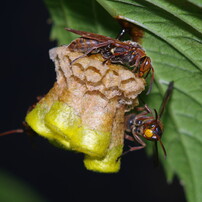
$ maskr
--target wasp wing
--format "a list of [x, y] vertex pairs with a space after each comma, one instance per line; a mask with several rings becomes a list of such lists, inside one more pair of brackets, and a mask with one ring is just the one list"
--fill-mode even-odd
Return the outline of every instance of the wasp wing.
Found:
[[81, 36], [85, 38], [96, 40], [102, 42], [108, 41], [118, 43], [116, 42], [120, 42], [118, 40], [105, 36], [89, 32], [82, 31], [76, 30], [70, 28], [66, 28], [64, 29], [70, 32], [74, 33]]
[[89, 32], [82, 31], [76, 30], [70, 28], [66, 28], [64, 29], [70, 32], [74, 33], [83, 37], [84, 38], [90, 39], [98, 41], [102, 43], [107, 43], [108, 41], [108, 44], [112, 44], [117, 47], [121, 47], [126, 49], [130, 49], [132, 46], [133, 48], [133, 46], [130, 41], [123, 42], [116, 39], [113, 39], [113, 38], [101, 35]]
[[158, 115], [159, 117], [160, 119], [165, 109], [165, 107], [167, 104], [170, 97], [171, 97], [174, 86], [174, 81], [170, 82], [163, 98], [163, 100], [159, 110], [159, 115]]

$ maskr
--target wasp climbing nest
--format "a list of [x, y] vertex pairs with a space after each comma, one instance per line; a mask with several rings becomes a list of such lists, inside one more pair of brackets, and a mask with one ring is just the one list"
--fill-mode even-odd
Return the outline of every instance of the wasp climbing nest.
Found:
[[138, 104], [137, 97], [145, 88], [145, 83], [144, 79], [135, 77], [134, 73], [120, 65], [104, 63], [104, 59], [99, 54], [83, 57], [77, 60], [74, 60], [83, 54], [82, 53], [72, 52], [68, 49], [67, 45], [50, 50], [50, 58], [54, 61], [57, 76], [57, 80], [51, 90], [40, 100], [32, 111], [27, 114], [26, 121], [32, 129], [40, 135], [45, 137], [52, 143], [65, 149], [77, 151], [85, 154], [84, 163], [87, 169], [100, 172], [118, 172], [120, 165], [120, 160], [116, 161], [122, 153], [124, 136], [124, 113]]

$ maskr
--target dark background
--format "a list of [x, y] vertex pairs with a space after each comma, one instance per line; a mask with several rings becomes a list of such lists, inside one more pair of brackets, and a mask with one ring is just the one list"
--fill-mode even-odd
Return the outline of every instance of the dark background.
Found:
[[[82, 155], [56, 148], [40, 137], [31, 138], [25, 134], [14, 134], [0, 138], [0, 170], [5, 171], [23, 182], [37, 192], [48, 201], [69, 201], [74, 202], [87, 201], [128, 201], [183, 202], [185, 201], [183, 190], [177, 179], [175, 179], [173, 184], [168, 185], [161, 166], [154, 168], [152, 160], [148, 158], [143, 150], [132, 153], [126, 156], [122, 160], [122, 166], [120, 172], [116, 174], [101, 174], [88, 171], [84, 168]], [[54, 64], [49, 60], [48, 50], [57, 44], [54, 42], [50, 42], [49, 37], [51, 27], [48, 23], [49, 15], [47, 10], [42, 1], [37, 0], [25, 1], [27, 0], [16, 1], [3, 1], [1, 12], [1, 48], [0, 89], [1, 97], [0, 102], [1, 112], [0, 131], [4, 131], [21, 127], [21, 123], [24, 119], [28, 107], [36, 101], [36, 96], [45, 94], [52, 86], [55, 80]]]

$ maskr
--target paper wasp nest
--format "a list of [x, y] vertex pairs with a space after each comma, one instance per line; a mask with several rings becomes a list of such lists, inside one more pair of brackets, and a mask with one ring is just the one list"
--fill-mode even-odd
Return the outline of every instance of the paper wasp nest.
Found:
[[73, 52], [69, 51], [67, 46], [63, 46], [50, 50], [50, 58], [54, 61], [57, 75], [57, 80], [52, 88], [45, 97], [41, 99], [34, 109], [26, 115], [26, 122], [39, 134], [49, 139], [52, 143], [57, 145], [66, 149], [77, 151], [85, 154], [84, 164], [88, 169], [100, 172], [117, 172], [120, 167], [120, 162], [116, 160], [122, 153], [124, 134], [124, 113], [130, 108], [136, 106], [138, 102], [136, 98], [145, 88], [145, 81], [141, 78], [136, 78], [134, 74], [121, 65], [103, 64], [104, 59], [98, 54], [80, 58], [70, 65], [71, 61], [84, 54], [83, 53]]

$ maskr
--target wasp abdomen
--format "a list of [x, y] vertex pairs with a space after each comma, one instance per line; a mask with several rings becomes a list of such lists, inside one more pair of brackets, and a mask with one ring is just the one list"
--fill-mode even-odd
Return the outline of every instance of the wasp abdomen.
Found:
[[[99, 44], [99, 42], [95, 40], [88, 39], [81, 37], [82, 38], [78, 38], [73, 41], [72, 42], [68, 47], [71, 51], [80, 52], [84, 53], [87, 52], [92, 49], [95, 45]], [[96, 52], [96, 50], [92, 51], [94, 52], [90, 52], [93, 53], [98, 53], [98, 51]]]

